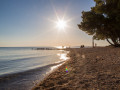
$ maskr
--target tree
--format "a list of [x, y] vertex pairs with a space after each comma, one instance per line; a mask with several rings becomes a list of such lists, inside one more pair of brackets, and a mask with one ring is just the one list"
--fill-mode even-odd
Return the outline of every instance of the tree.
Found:
[[93, 35], [96, 40], [105, 40], [105, 39], [112, 45], [116, 47], [120, 47], [120, 0], [94, 0], [96, 4], [93, 8], [92, 6], [90, 11], [85, 11], [87, 12], [83, 11], [82, 14], [82, 22], [79, 24], [78, 25], [79, 29], [85, 32], [89, 35]]

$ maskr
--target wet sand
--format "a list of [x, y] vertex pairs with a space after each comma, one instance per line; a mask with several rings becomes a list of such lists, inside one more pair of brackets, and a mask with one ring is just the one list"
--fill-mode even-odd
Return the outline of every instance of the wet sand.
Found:
[[[105, 47], [101, 48], [90, 48], [74, 49], [70, 49], [70, 54], [69, 52], [70, 60], [66, 61], [66, 63], [65, 63], [52, 73], [46, 77], [46, 78], [33, 88], [33, 90], [98, 90], [120, 90], [120, 48], [114, 48]], [[68, 72], [65, 71], [66, 67], [67, 65], [68, 71]]]

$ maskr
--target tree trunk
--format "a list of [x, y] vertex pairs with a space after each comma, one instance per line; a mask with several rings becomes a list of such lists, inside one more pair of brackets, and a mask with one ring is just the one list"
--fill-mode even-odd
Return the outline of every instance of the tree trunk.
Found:
[[107, 39], [106, 39], [109, 44], [113, 46], [115, 45], [113, 44]]
[[[120, 47], [120, 44], [118, 43], [113, 39], [110, 39], [114, 42], [112, 43], [107, 39], [106, 39], [110, 45], [114, 46], [115, 47]], [[113, 43], [114, 43], [114, 44], [113, 45]]]
[[115, 47], [120, 47], [120, 44], [116, 41], [118, 40], [114, 38], [110, 40], [114, 41], [113, 42]]

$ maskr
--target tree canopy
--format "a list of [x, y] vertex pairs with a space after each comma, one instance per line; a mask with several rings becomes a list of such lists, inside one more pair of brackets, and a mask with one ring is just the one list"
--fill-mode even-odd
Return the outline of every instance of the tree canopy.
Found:
[[120, 0], [94, 0], [96, 4], [93, 8], [92, 6], [90, 11], [83, 11], [82, 14], [82, 22], [79, 24], [78, 25], [79, 29], [85, 32], [89, 35], [93, 35], [93, 37], [97, 40], [105, 40], [105, 39], [112, 45], [118, 47], [120, 47]]

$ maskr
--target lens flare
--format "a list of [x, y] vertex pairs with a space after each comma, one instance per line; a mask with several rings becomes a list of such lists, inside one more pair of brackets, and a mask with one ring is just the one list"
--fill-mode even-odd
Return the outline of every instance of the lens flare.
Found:
[[66, 67], [66, 72], [68, 72], [67, 65]]
[[58, 29], [62, 29], [61, 30], [66, 28], [66, 24], [67, 25], [65, 21], [63, 20], [58, 20], [56, 24], [57, 24]]

